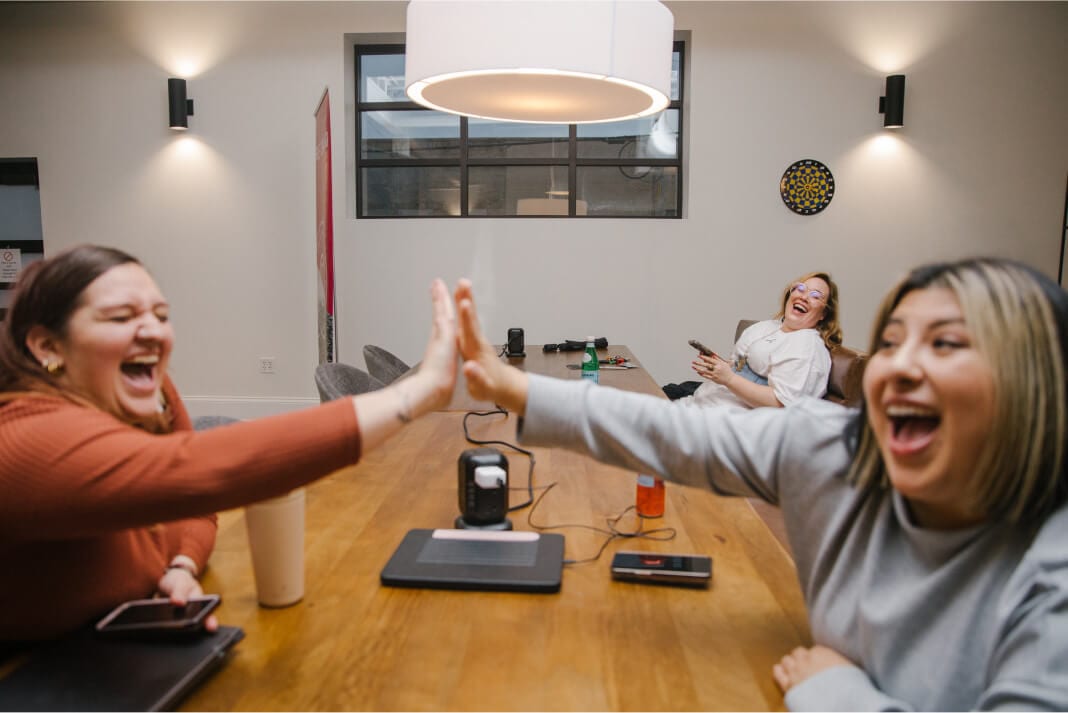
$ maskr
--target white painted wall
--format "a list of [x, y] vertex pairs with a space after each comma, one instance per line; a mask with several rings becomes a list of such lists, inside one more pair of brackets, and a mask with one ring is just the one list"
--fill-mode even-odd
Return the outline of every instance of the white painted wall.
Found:
[[[353, 220], [350, 63], [344, 34], [403, 32], [404, 2], [6, 3], [0, 3], [0, 156], [38, 156], [45, 244], [49, 252], [84, 240], [114, 244], [142, 257], [171, 299], [178, 337], [173, 374], [194, 411], [246, 416], [317, 402], [311, 375], [317, 360], [314, 206], [314, 108], [326, 86], [332, 98], [340, 357], [361, 366], [363, 343], [378, 343], [411, 362], [419, 360], [427, 326], [426, 288], [432, 277], [473, 276], [487, 331], [502, 342], [509, 326], [524, 326], [529, 345], [595, 334], [632, 347], [660, 383], [689, 378], [690, 336], [727, 350], [737, 318], [770, 316], [785, 281], [808, 269], [829, 269], [841, 286], [846, 343], [862, 347], [879, 297], [900, 273], [917, 262], [982, 253], [1016, 257], [1057, 276], [1068, 156], [1068, 3], [670, 2], [677, 29], [691, 31], [687, 118], [686, 213], [684, 220]], [[820, 159], [834, 171], [838, 194], [824, 213], [802, 218], [785, 209], [778, 195], [778, 179], [789, 164], [803, 157]], [[166, 129], [166, 77], [186, 75], [197, 110], [184, 137]], [[876, 108], [886, 74], [907, 74], [905, 129], [885, 132]], [[278, 374], [259, 375], [259, 356], [275, 356]]]

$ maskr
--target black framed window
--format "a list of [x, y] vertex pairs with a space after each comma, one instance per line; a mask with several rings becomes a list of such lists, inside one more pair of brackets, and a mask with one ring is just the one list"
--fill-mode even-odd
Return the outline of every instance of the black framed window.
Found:
[[404, 92], [404, 45], [355, 45], [357, 218], [436, 217], [601, 217], [680, 218], [682, 202], [683, 72], [684, 44], [676, 41], [673, 48], [671, 102], [661, 114], [643, 118], [595, 124], [529, 124], [468, 118], [426, 109], [408, 100]]

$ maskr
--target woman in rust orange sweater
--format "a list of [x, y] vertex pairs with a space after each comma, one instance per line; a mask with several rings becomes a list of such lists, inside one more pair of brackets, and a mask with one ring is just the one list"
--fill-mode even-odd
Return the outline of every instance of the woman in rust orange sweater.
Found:
[[441, 280], [432, 284], [433, 326], [424, 359], [416, 374], [384, 389], [297, 412], [196, 433], [166, 370], [174, 340], [165, 299], [149, 274], [134, 257], [110, 248], [81, 245], [29, 266], [20, 275], [6, 320], [0, 324], [0, 571], [5, 572], [0, 620], [0, 642], [50, 638], [79, 627], [123, 601], [159, 593], [178, 603], [201, 593], [197, 577], [214, 547], [215, 512], [279, 495], [350, 464], [416, 417], [447, 403], [455, 383], [455, 323], [449, 296]]

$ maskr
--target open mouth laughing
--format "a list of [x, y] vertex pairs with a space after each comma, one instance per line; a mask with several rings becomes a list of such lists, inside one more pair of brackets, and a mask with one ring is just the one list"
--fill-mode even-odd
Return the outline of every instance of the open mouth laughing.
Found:
[[891, 426], [891, 438], [888, 445], [895, 455], [908, 455], [920, 452], [932, 442], [941, 423], [941, 415], [935, 410], [928, 407], [911, 404], [892, 404], [887, 406], [885, 412]]
[[160, 358], [158, 354], [147, 354], [133, 357], [123, 362], [120, 367], [126, 381], [134, 388], [140, 390], [151, 390], [155, 388], [157, 381], [156, 376]]

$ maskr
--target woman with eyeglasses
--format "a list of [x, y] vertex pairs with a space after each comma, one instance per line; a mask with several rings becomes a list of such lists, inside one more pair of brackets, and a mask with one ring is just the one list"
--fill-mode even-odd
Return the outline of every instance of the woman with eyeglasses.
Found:
[[783, 292], [780, 309], [775, 318], [758, 322], [750, 326], [740, 335], [728, 360], [716, 354], [701, 354], [692, 363], [693, 370], [705, 379], [690, 398], [686, 398], [678, 385], [669, 385], [663, 389], [669, 397], [680, 399], [684, 403], [702, 406], [729, 404], [747, 408], [784, 406], [804, 396], [822, 397], [825, 393], [831, 368], [830, 348], [843, 342], [838, 317], [838, 288], [828, 273], [812, 272], [790, 282]]
[[468, 388], [476, 399], [495, 402], [523, 417], [518, 423], [524, 445], [568, 447], [629, 471], [653, 473], [678, 483], [730, 495], [758, 497], [781, 506], [808, 612], [814, 645], [788, 652], [770, 672], [792, 710], [1068, 710], [1068, 399], [1068, 294], [1048, 277], [1008, 259], [973, 259], [918, 267], [889, 291], [875, 320], [860, 409], [847, 409], [820, 399], [801, 399], [784, 409], [688, 408], [655, 397], [525, 373], [502, 363], [479, 329], [470, 283], [458, 286], [459, 341]]

